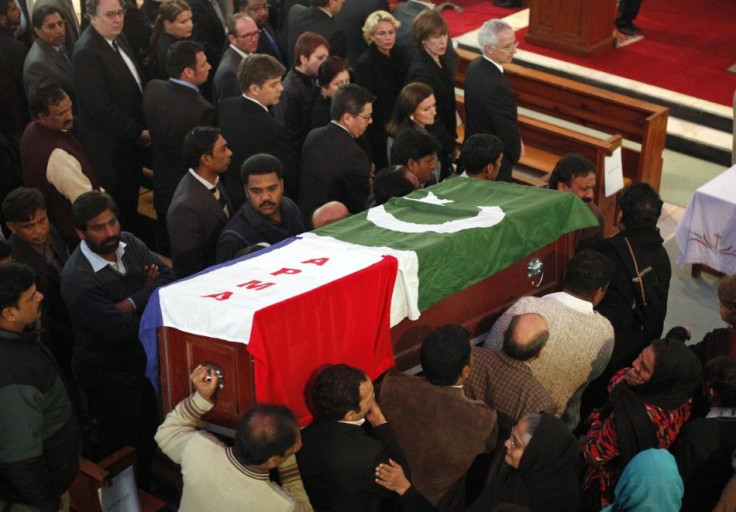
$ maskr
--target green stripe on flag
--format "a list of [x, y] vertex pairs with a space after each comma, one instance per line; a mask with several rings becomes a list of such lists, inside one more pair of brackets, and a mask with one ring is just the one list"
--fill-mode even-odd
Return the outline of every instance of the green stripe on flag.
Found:
[[[478, 216], [481, 207], [500, 207], [505, 215], [501, 221], [491, 227], [475, 227], [451, 233], [421, 232], [405, 232], [379, 227], [367, 219], [368, 213], [364, 212], [315, 231], [319, 235], [330, 236], [347, 242], [374, 247], [386, 246], [396, 249], [416, 252], [419, 264], [419, 308], [422, 312], [445, 297], [485, 279], [569, 232], [598, 224], [595, 215], [576, 195], [521, 185], [472, 179], [456, 178], [425, 189], [415, 191], [404, 198], [393, 198], [384, 206], [387, 212], [410, 230], [425, 229], [447, 222], [457, 223]], [[431, 191], [440, 200], [453, 201], [442, 204], [433, 204], [410, 200], [426, 198]]]

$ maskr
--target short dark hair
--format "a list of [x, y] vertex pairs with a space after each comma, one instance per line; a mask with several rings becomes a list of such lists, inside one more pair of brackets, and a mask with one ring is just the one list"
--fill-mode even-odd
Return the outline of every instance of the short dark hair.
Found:
[[256, 85], [261, 88], [267, 80], [279, 78], [284, 74], [285, 68], [279, 61], [270, 55], [264, 54], [253, 54], [244, 58], [239, 65], [237, 74], [238, 82], [241, 92], [246, 93], [251, 85]]
[[0, 260], [4, 260], [12, 256], [12, 245], [4, 238], [0, 238]]
[[278, 405], [256, 405], [246, 412], [237, 429], [234, 442], [233, 454], [238, 461], [246, 465], [259, 465], [265, 463], [271, 456], [284, 456], [285, 452], [295, 444], [299, 433], [299, 427], [291, 411], [286, 407]]
[[106, 193], [97, 190], [93, 190], [82, 194], [74, 202], [72, 208], [75, 226], [80, 231], [86, 231], [88, 221], [108, 210], [112, 211], [117, 217], [118, 213], [118, 208], [114, 199]]
[[317, 82], [320, 87], [328, 87], [334, 78], [341, 72], [350, 70], [348, 61], [341, 57], [335, 56], [331, 56], [321, 63], [318, 69], [317, 76]]
[[167, 49], [166, 66], [166, 71], [168, 75], [174, 78], [180, 78], [186, 68], [196, 69], [197, 63], [197, 54], [204, 51], [204, 47], [200, 42], [185, 40], [175, 42]]
[[647, 183], [642, 182], [631, 185], [624, 190], [621, 196], [619, 204], [622, 214], [622, 221], [627, 229], [655, 228], [661, 213], [663, 202], [657, 192]]
[[45, 4], [35, 7], [32, 12], [31, 19], [33, 28], [41, 29], [43, 25], [44, 19], [48, 16], [52, 14], [58, 14], [63, 19], [68, 22], [61, 11], [56, 5], [49, 4]]
[[283, 178], [283, 168], [282, 164], [278, 158], [272, 155], [265, 153], [259, 153], [250, 157], [244, 161], [241, 167], [241, 176], [243, 184], [247, 185], [249, 176], [252, 175], [260, 175], [269, 174], [275, 172], [280, 180]]
[[356, 84], [346, 84], [338, 89], [333, 96], [330, 109], [331, 120], [340, 120], [346, 114], [357, 116], [368, 103], [372, 103], [376, 98], [370, 91]]
[[11, 263], [6, 265], [0, 265], [0, 312], [6, 308], [11, 307], [18, 308], [20, 298], [23, 293], [36, 283], [36, 274], [31, 268], [23, 264], [17, 263]]
[[46, 200], [41, 191], [35, 188], [27, 187], [18, 187], [10, 192], [2, 202], [2, 213], [6, 220], [12, 222], [24, 222], [30, 220], [36, 213], [40, 209], [46, 209]]
[[713, 390], [719, 399], [721, 407], [727, 407], [732, 408], [736, 407], [736, 358], [723, 355], [714, 358], [707, 362], [704, 369], [704, 376], [707, 383]]
[[[88, 0], [86, 3], [86, 15], [88, 16], [92, 15], [96, 15], [96, 9], [100, 2], [100, 0]], [[118, 0], [120, 7], [127, 10], [127, 6], [125, 4], [125, 0]]]
[[583, 297], [589, 297], [599, 289], [607, 286], [613, 277], [615, 270], [615, 264], [610, 258], [592, 249], [584, 249], [577, 252], [568, 263], [564, 278], [564, 289], [576, 295]]
[[549, 330], [547, 329], [534, 334], [535, 336], [527, 340], [519, 340], [516, 336], [516, 329], [519, 322], [524, 314], [513, 316], [504, 335], [502, 348], [503, 352], [513, 359], [521, 361], [526, 361], [538, 355], [541, 349], [545, 346], [549, 336]]
[[[5, 0], [0, 0], [0, 15], [4, 16], [8, 16], [7, 15], [9, 8], [9, 4], [11, 0]], [[13, 1], [18, 1], [16, 0], [12, 0]]]
[[464, 367], [470, 363], [471, 350], [468, 332], [460, 326], [455, 324], [448, 324], [435, 330], [426, 337], [421, 346], [420, 353], [420, 360], [425, 376], [433, 385], [443, 386], [455, 385]]
[[425, 131], [414, 128], [402, 131], [395, 139], [390, 150], [390, 160], [393, 165], [407, 165], [410, 159], [417, 161], [429, 155], [436, 154], [439, 148], [439, 145], [434, 137]]
[[28, 101], [31, 114], [34, 119], [37, 119], [40, 114], [49, 115], [49, 106], [53, 105], [57, 105], [63, 100], [69, 96], [57, 82], [50, 81], [42, 83], [30, 91]]
[[494, 164], [504, 150], [504, 145], [500, 138], [494, 135], [486, 134], [475, 134], [464, 141], [462, 148], [460, 157], [461, 167], [470, 175], [475, 175], [484, 171], [487, 165]]
[[185, 136], [183, 143], [183, 151], [186, 167], [196, 170], [199, 166], [202, 155], [212, 155], [215, 144], [221, 135], [221, 131], [218, 128], [206, 126], [200, 126], [192, 128]]
[[329, 42], [324, 37], [317, 33], [308, 31], [301, 34], [295, 42], [294, 55], [294, 65], [298, 65], [300, 62], [300, 56], [304, 56], [308, 58], [321, 46], [325, 46], [329, 51], [330, 47]]
[[318, 420], [341, 421], [349, 411], [360, 411], [360, 385], [368, 379], [367, 375], [361, 370], [344, 364], [335, 364], [322, 370], [315, 381], [312, 391], [313, 402]]
[[580, 177], [586, 177], [591, 173], [597, 173], [596, 165], [579, 153], [570, 153], [560, 158], [555, 165], [550, 175], [549, 184], [550, 189], [556, 190], [560, 182], [564, 183], [567, 187], [571, 186], [574, 179]]
[[405, 166], [400, 165], [382, 169], [377, 173], [373, 181], [373, 194], [376, 205], [382, 205], [391, 198], [404, 196], [416, 189], [413, 184], [406, 176], [407, 170]]

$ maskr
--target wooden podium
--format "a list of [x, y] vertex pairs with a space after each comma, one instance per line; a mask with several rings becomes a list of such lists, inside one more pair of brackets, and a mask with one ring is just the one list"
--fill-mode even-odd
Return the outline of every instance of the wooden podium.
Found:
[[613, 47], [613, 33], [616, 7], [615, 0], [530, 0], [529, 28], [525, 39], [527, 43], [567, 53], [584, 56], [592, 56]]

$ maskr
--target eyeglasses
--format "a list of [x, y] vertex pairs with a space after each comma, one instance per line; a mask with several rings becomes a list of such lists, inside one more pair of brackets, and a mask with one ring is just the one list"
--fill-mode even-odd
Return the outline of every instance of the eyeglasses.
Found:
[[509, 438], [509, 442], [511, 450], [512, 449], [524, 449], [525, 445], [518, 444], [515, 440], [513, 434], [512, 432], [512, 434]]
[[125, 16], [126, 10], [127, 9], [119, 9], [121, 10], [113, 11], [109, 11], [102, 14], [106, 19], [111, 20], [112, 20], [117, 17], [123, 18]]
[[372, 114], [358, 114], [354, 116], [357, 117], [359, 117], [365, 120], [366, 121], [371, 121], [372, 119]]
[[236, 37], [239, 39], [252, 39], [256, 38], [260, 35], [261, 31], [262, 30], [256, 30], [258, 31], [237, 35]]
[[519, 45], [519, 41], [515, 41], [512, 45], [506, 46], [505, 47], [493, 46], [494, 47], [500, 50], [505, 51], [513, 51], [517, 50]]

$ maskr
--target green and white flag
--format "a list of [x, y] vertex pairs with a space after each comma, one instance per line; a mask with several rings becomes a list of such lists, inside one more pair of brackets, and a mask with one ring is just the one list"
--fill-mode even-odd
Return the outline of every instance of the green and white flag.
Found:
[[[597, 225], [598, 221], [589, 208], [574, 194], [506, 183], [471, 179], [457, 178], [414, 192], [402, 198], [393, 198], [383, 205], [315, 231], [315, 237], [329, 237], [356, 245], [390, 249], [385, 252], [400, 260], [400, 272], [416, 272], [416, 276], [403, 275], [405, 282], [418, 281], [417, 306], [419, 311], [424, 311], [437, 302], [496, 273], [569, 232]], [[417, 265], [401, 265], [402, 259], [395, 251], [416, 255]]]

